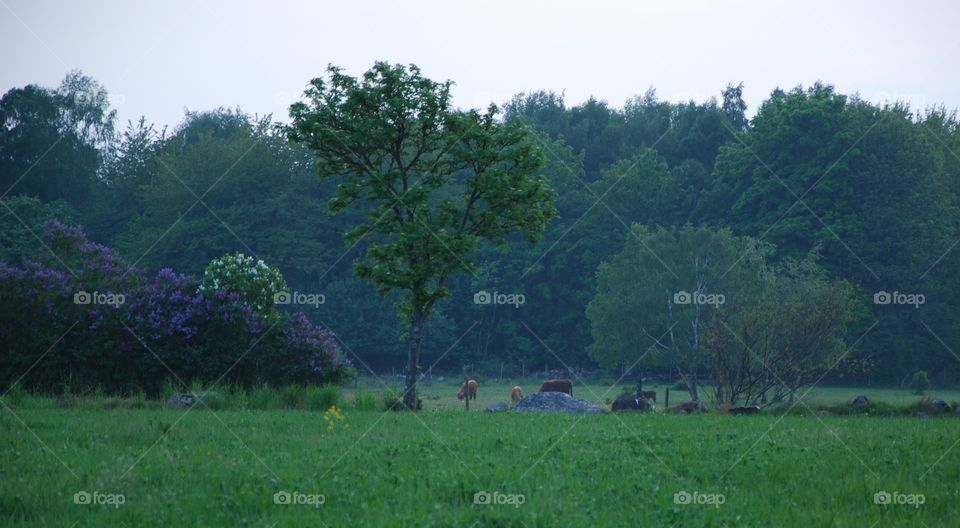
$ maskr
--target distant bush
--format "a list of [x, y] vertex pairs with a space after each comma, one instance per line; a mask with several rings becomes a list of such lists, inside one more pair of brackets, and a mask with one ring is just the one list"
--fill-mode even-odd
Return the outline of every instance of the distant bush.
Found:
[[276, 296], [289, 288], [278, 268], [268, 266], [262, 261], [240, 253], [219, 257], [210, 262], [205, 271], [198, 289], [200, 293], [224, 292], [237, 295], [242, 302], [262, 314], [266, 314], [274, 308]]
[[378, 403], [374, 394], [360, 390], [358, 390], [354, 393], [353, 406], [354, 409], [360, 411], [370, 411], [378, 409]]
[[287, 385], [280, 390], [278, 399], [280, 407], [290, 409], [296, 409], [303, 408], [303, 405], [306, 391], [304, 387], [299, 385]]
[[280, 404], [280, 399], [276, 390], [268, 386], [264, 385], [256, 388], [250, 392], [247, 398], [247, 403], [249, 408], [259, 410], [270, 410], [278, 408]]
[[387, 411], [397, 411], [403, 409], [403, 402], [401, 397], [389, 391], [384, 391], [382, 394], [382, 410]]
[[913, 374], [910, 383], [910, 387], [915, 395], [923, 395], [930, 387], [930, 382], [927, 372], [920, 370]]
[[[243, 300], [241, 292], [206, 287], [170, 269], [161, 269], [151, 281], [110, 248], [88, 241], [82, 229], [52, 220], [43, 224], [45, 250], [19, 268], [0, 263], [0, 327], [4, 330], [0, 346], [0, 389], [5, 388], [27, 373], [19, 382], [27, 390], [49, 393], [67, 393], [69, 385], [82, 394], [100, 386], [108, 394], [130, 394], [138, 390], [155, 397], [174, 374], [212, 384], [216, 380], [249, 388], [262, 382], [274, 385], [339, 383], [353, 373], [330, 330], [313, 324], [301, 313], [270, 312], [269, 317]], [[263, 272], [271, 277], [251, 294], [259, 300], [278, 281], [272, 270]], [[254, 262], [252, 276], [260, 276], [261, 264]], [[222, 267], [225, 277], [235, 276], [229, 265]]]
[[323, 386], [312, 386], [307, 388], [304, 395], [304, 406], [307, 410], [316, 411], [320, 411], [328, 409], [339, 404], [340, 396], [339, 388], [333, 385], [325, 385]]

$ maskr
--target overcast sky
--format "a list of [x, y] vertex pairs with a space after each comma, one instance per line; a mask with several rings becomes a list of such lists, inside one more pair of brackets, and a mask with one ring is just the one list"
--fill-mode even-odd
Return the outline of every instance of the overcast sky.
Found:
[[286, 107], [300, 95], [307, 81], [332, 63], [359, 75], [377, 60], [417, 64], [434, 80], [454, 80], [456, 105], [474, 107], [507, 100], [515, 93], [540, 89], [565, 91], [568, 104], [580, 103], [591, 95], [617, 105], [653, 86], [662, 100], [702, 100], [718, 94], [727, 83], [743, 81], [751, 115], [772, 89], [825, 80], [845, 93], [859, 92], [867, 100], [904, 99], [921, 106], [943, 103], [952, 108], [960, 106], [960, 5], [957, 0], [899, 2], [793, 1], [683, 2], [447, 1], [217, 2], [200, 0], [151, 2], [101, 1], [0, 0], [0, 92], [31, 83], [55, 87], [70, 69], [80, 69], [108, 88], [122, 122], [143, 115], [157, 124], [178, 124], [184, 111], [227, 106], [286, 120]]

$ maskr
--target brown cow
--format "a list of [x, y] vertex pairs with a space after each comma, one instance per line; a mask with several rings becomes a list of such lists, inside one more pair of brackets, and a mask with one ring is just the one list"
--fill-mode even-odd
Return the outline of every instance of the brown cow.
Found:
[[656, 391], [641, 391], [641, 396], [645, 399], [649, 400], [653, 402], [656, 402]]
[[539, 390], [540, 393], [549, 392], [562, 392], [572, 396], [572, 382], [568, 379], [556, 379], [544, 381]]
[[515, 403], [519, 401], [523, 398], [522, 392], [522, 388], [519, 386], [514, 386], [511, 392], [511, 400]]
[[466, 397], [471, 400], [476, 400], [478, 384], [475, 380], [468, 380], [466, 383], [462, 384], [457, 395], [457, 399], [462, 401]]

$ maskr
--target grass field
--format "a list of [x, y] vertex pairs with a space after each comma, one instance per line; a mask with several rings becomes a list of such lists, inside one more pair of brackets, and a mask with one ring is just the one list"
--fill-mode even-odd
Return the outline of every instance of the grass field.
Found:
[[[351, 396], [344, 393], [342, 419], [319, 412], [289, 410], [123, 409], [105, 410], [22, 403], [0, 413], [0, 451], [4, 474], [0, 482], [0, 524], [12, 526], [509, 526], [545, 527], [566, 526], [957, 526], [960, 508], [957, 484], [960, 480], [960, 420], [953, 418], [805, 416], [643, 415], [547, 415], [464, 413], [449, 383], [423, 387], [426, 411], [416, 414], [351, 409]], [[506, 386], [482, 385], [477, 406], [507, 398]], [[851, 389], [820, 389], [810, 397], [830, 401], [847, 398]], [[611, 387], [590, 387], [599, 397]], [[878, 498], [900, 504], [875, 504]], [[953, 393], [936, 393], [952, 401]]]

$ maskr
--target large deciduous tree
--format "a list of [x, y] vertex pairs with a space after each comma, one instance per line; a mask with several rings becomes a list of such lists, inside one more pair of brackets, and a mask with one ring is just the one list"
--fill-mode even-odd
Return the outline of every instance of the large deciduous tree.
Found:
[[687, 226], [677, 229], [650, 229], [635, 223], [622, 252], [600, 266], [597, 273], [597, 294], [587, 307], [594, 340], [589, 352], [597, 362], [609, 365], [626, 362], [629, 366], [642, 360], [649, 365], [666, 366], [676, 370], [687, 386], [692, 399], [698, 401], [699, 374], [710, 366], [709, 355], [704, 343], [704, 333], [716, 313], [725, 309], [726, 300], [748, 295], [757, 282], [764, 255], [770, 248], [752, 239], [734, 236], [729, 230]]
[[469, 268], [470, 255], [484, 239], [502, 244], [509, 233], [522, 232], [536, 242], [555, 213], [554, 194], [545, 178], [537, 174], [543, 163], [542, 153], [524, 128], [500, 122], [495, 105], [484, 111], [461, 111], [451, 108], [450, 81], [439, 83], [422, 76], [418, 67], [378, 63], [358, 79], [330, 65], [325, 77], [312, 80], [303, 100], [291, 106], [290, 139], [306, 144], [315, 152], [321, 176], [343, 178], [329, 207], [333, 214], [352, 206], [363, 207], [368, 216], [344, 235], [348, 245], [370, 236], [364, 255], [355, 262], [356, 275], [375, 283], [381, 295], [397, 289], [403, 292], [400, 308], [410, 327], [404, 403], [408, 409], [416, 409], [416, 392], [423, 325], [439, 300], [451, 295], [446, 283], [453, 273]]

